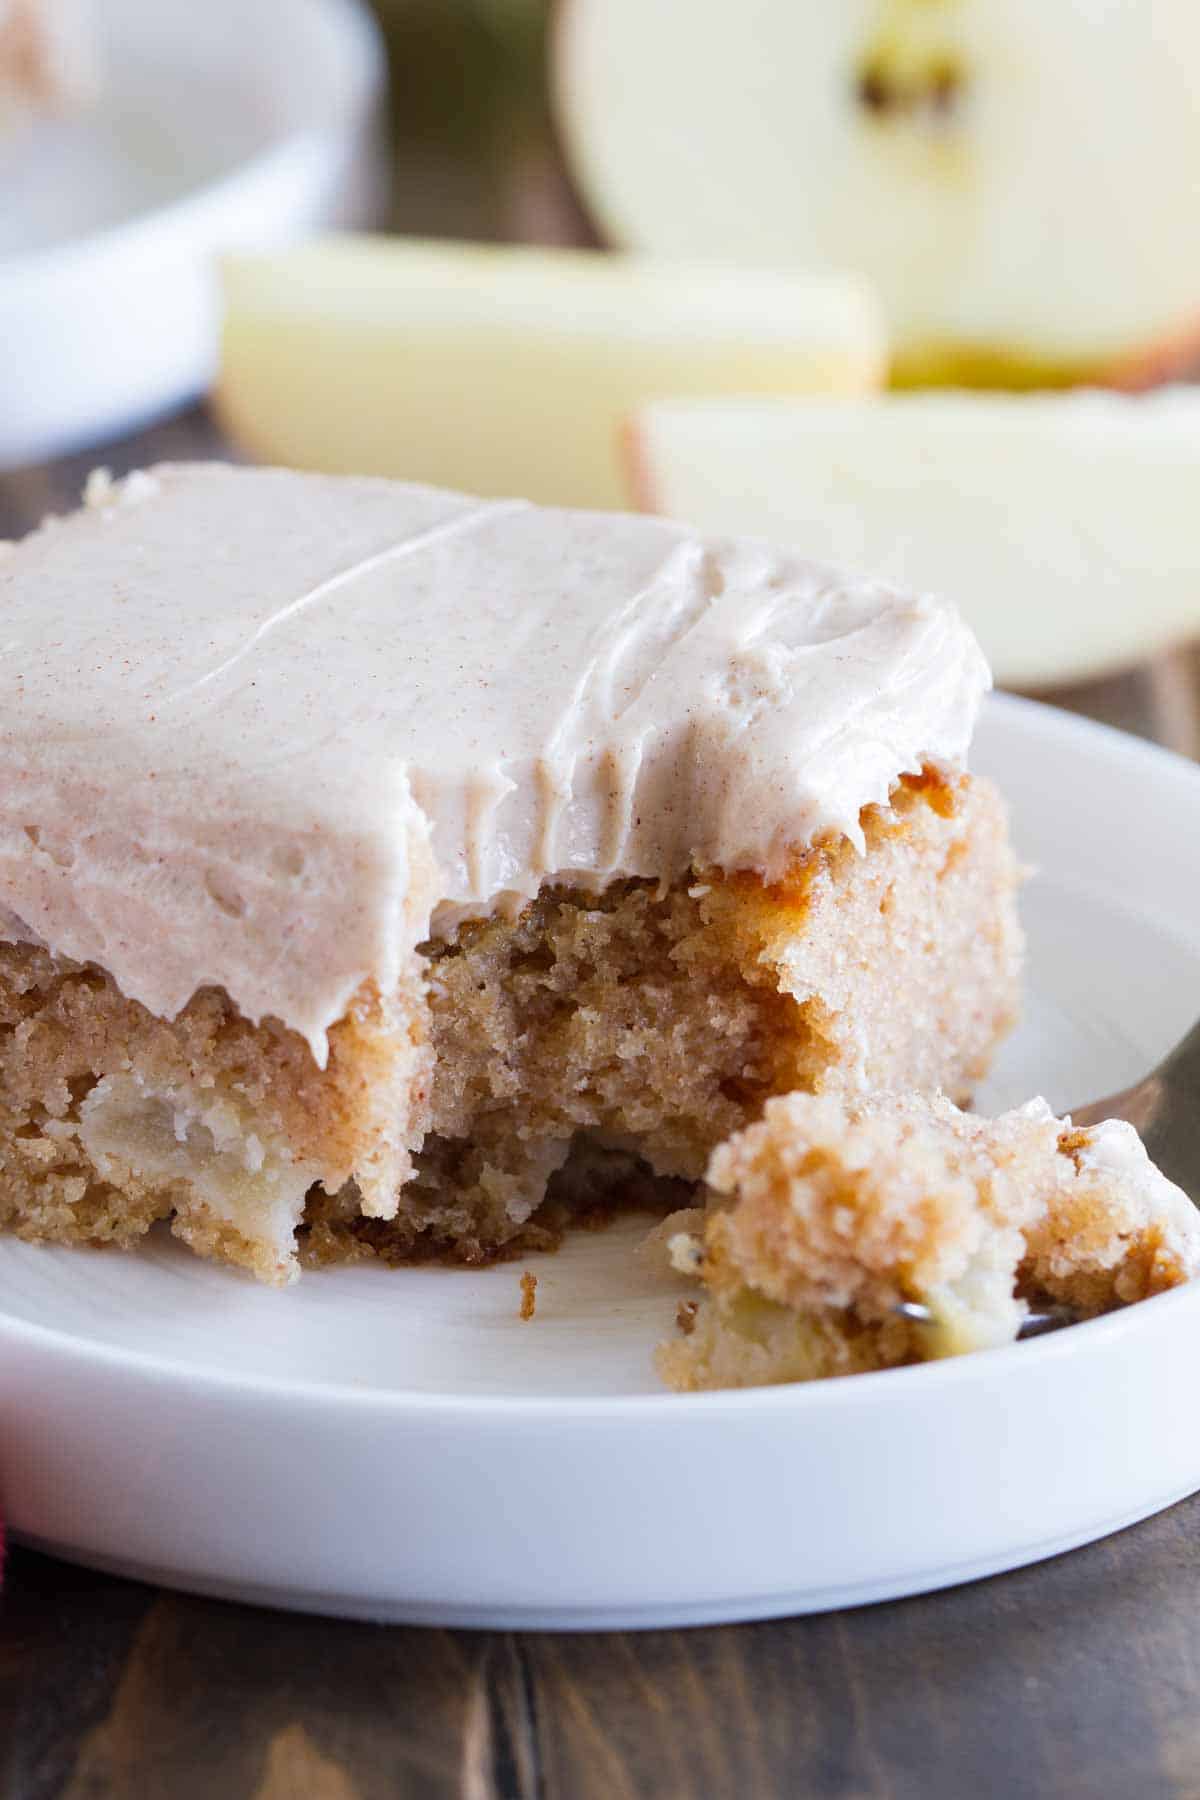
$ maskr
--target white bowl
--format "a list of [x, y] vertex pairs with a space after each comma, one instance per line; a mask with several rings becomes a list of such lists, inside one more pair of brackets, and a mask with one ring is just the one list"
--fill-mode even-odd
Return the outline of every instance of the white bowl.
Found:
[[[23, 1538], [88, 1563], [204, 1592], [287, 1606], [449, 1625], [596, 1627], [694, 1623], [815, 1610], [943, 1586], [1054, 1554], [1133, 1521], [1200, 1486], [1200, 1448], [1190, 1376], [1200, 1338], [1200, 1283], [1042, 1340], [936, 1364], [795, 1387], [678, 1397], [658, 1390], [650, 1353], [672, 1327], [676, 1298], [631, 1264], [636, 1222], [574, 1236], [557, 1256], [537, 1259], [537, 1317], [519, 1320], [518, 1270], [333, 1268], [278, 1294], [198, 1260], [164, 1237], [129, 1255], [0, 1242], [0, 1481], [10, 1524]], [[1028, 1013], [984, 1098], [1003, 1106], [1041, 1089], [1060, 1105], [1122, 1086], [1166, 1050], [1200, 1009], [1200, 767], [1031, 703], [995, 700], [984, 717], [976, 758], [1010, 793], [1019, 850], [1041, 868], [1026, 897], [1031, 954]]]
[[213, 258], [224, 247], [275, 242], [323, 225], [363, 223], [375, 209], [381, 186], [375, 121], [384, 81], [382, 48], [369, 14], [357, 0], [105, 0], [95, 9], [103, 35], [104, 88], [94, 109], [77, 119], [48, 121], [0, 151], [0, 467], [32, 461], [101, 441], [197, 395], [209, 384], [214, 365], [218, 312]]

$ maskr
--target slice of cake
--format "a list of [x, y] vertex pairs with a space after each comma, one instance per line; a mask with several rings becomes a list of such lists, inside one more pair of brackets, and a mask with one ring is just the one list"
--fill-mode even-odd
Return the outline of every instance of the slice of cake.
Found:
[[47, 524], [0, 559], [5, 688], [0, 760], [0, 1223], [32, 1239], [129, 1243], [161, 1219], [194, 1248], [283, 1281], [305, 1256], [492, 1256], [537, 1231], [546, 1194], [568, 1195], [572, 1151], [631, 1153], [657, 1174], [696, 1182], [719, 1141], [757, 1119], [770, 1095], [829, 1086], [969, 1093], [1014, 1014], [1019, 953], [1013, 860], [998, 795], [962, 769], [987, 670], [953, 607], [849, 579], [753, 540], [702, 540], [663, 520], [548, 510], [387, 482], [193, 464], [92, 484], [85, 510]]
[[0, 0], [0, 136], [41, 114], [69, 111], [91, 97], [96, 81], [96, 58], [90, 6], [84, 0]]
[[[1064, 1303], [1083, 1317], [1160, 1292], [1200, 1272], [1200, 1212], [1152, 1165], [1132, 1125], [1113, 1120], [1078, 1131], [1038, 1099], [993, 1121], [962, 1112], [941, 1096], [796, 1094], [767, 1101], [762, 1119], [716, 1149], [709, 1166], [712, 1207], [659, 1227], [678, 1269], [700, 1276], [705, 1295], [680, 1313], [684, 1334], [660, 1350], [660, 1368], [671, 1385], [686, 1389], [785, 1382], [871, 1369], [1000, 1344], [1015, 1338], [1030, 1301]], [[899, 1310], [914, 1301], [929, 1317], [919, 1323]]]

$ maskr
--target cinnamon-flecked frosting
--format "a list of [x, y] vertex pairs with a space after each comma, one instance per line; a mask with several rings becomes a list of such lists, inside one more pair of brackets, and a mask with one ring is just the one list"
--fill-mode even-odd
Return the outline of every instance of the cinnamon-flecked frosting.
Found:
[[458, 917], [517, 902], [555, 874], [588, 884], [627, 874], [670, 880], [693, 865], [778, 872], [791, 852], [827, 830], [859, 839], [859, 812], [920, 766], [960, 767], [988, 675], [975, 639], [950, 604], [849, 578], [757, 541], [703, 539], [661, 519], [550, 510], [379, 480], [181, 464], [90, 487], [87, 508], [39, 529], [0, 558], [0, 931], [105, 967], [126, 994], [171, 1017], [200, 985], [222, 985], [249, 1018], [272, 1015], [303, 1034], [323, 1061], [326, 1033], [364, 979], [389, 989], [417, 942]]

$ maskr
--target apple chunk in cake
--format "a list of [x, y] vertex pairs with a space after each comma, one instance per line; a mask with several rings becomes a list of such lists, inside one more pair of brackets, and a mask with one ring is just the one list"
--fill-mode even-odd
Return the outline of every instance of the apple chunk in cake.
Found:
[[[1132, 1126], [1112, 1119], [1085, 1131], [1055, 1117], [1041, 1099], [992, 1120], [959, 1111], [947, 1098], [878, 1092], [869, 1095], [797, 1094], [768, 1101], [762, 1119], [720, 1146], [709, 1163], [710, 1208], [661, 1227], [677, 1267], [700, 1276], [704, 1296], [685, 1314], [686, 1333], [659, 1350], [660, 1369], [671, 1384], [683, 1389], [770, 1384], [868, 1370], [1012, 1341], [1030, 1301], [1066, 1303], [1083, 1317], [1148, 1297], [1200, 1273], [1200, 1212], [1153, 1166]], [[909, 1321], [897, 1308], [914, 1300], [931, 1315], [930, 1322]]]
[[966, 1096], [1014, 1012], [1018, 956], [1014, 865], [999, 797], [962, 768], [987, 669], [953, 607], [850, 579], [754, 540], [703, 540], [662, 521], [486, 502], [402, 484], [195, 465], [92, 484], [84, 512], [46, 525], [0, 560], [7, 686], [0, 754], [0, 1223], [31, 1238], [129, 1242], [161, 1218], [193, 1247], [281, 1281], [306, 1258], [494, 1255], [536, 1223], [549, 1183], [567, 1189], [577, 1149], [633, 1153], [658, 1174], [698, 1181], [716, 1144], [786, 1090], [905, 1085]]

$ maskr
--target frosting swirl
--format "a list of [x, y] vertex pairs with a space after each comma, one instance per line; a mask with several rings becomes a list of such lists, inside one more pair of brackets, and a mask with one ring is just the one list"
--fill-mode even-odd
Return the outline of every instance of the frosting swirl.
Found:
[[94, 480], [84, 512], [48, 523], [0, 559], [0, 901], [21, 929], [61, 953], [104, 965], [127, 994], [171, 1017], [201, 984], [222, 985], [248, 1017], [277, 1016], [324, 1054], [326, 1030], [366, 978], [390, 987], [417, 941], [465, 915], [519, 902], [552, 875], [587, 884], [629, 874], [669, 880], [695, 864], [778, 872], [794, 849], [828, 831], [859, 839], [859, 814], [911, 770], [962, 765], [988, 672], [973, 636], [950, 604], [848, 577], [756, 540], [706, 540], [662, 519], [551, 510], [384, 481], [169, 464], [114, 485]]

